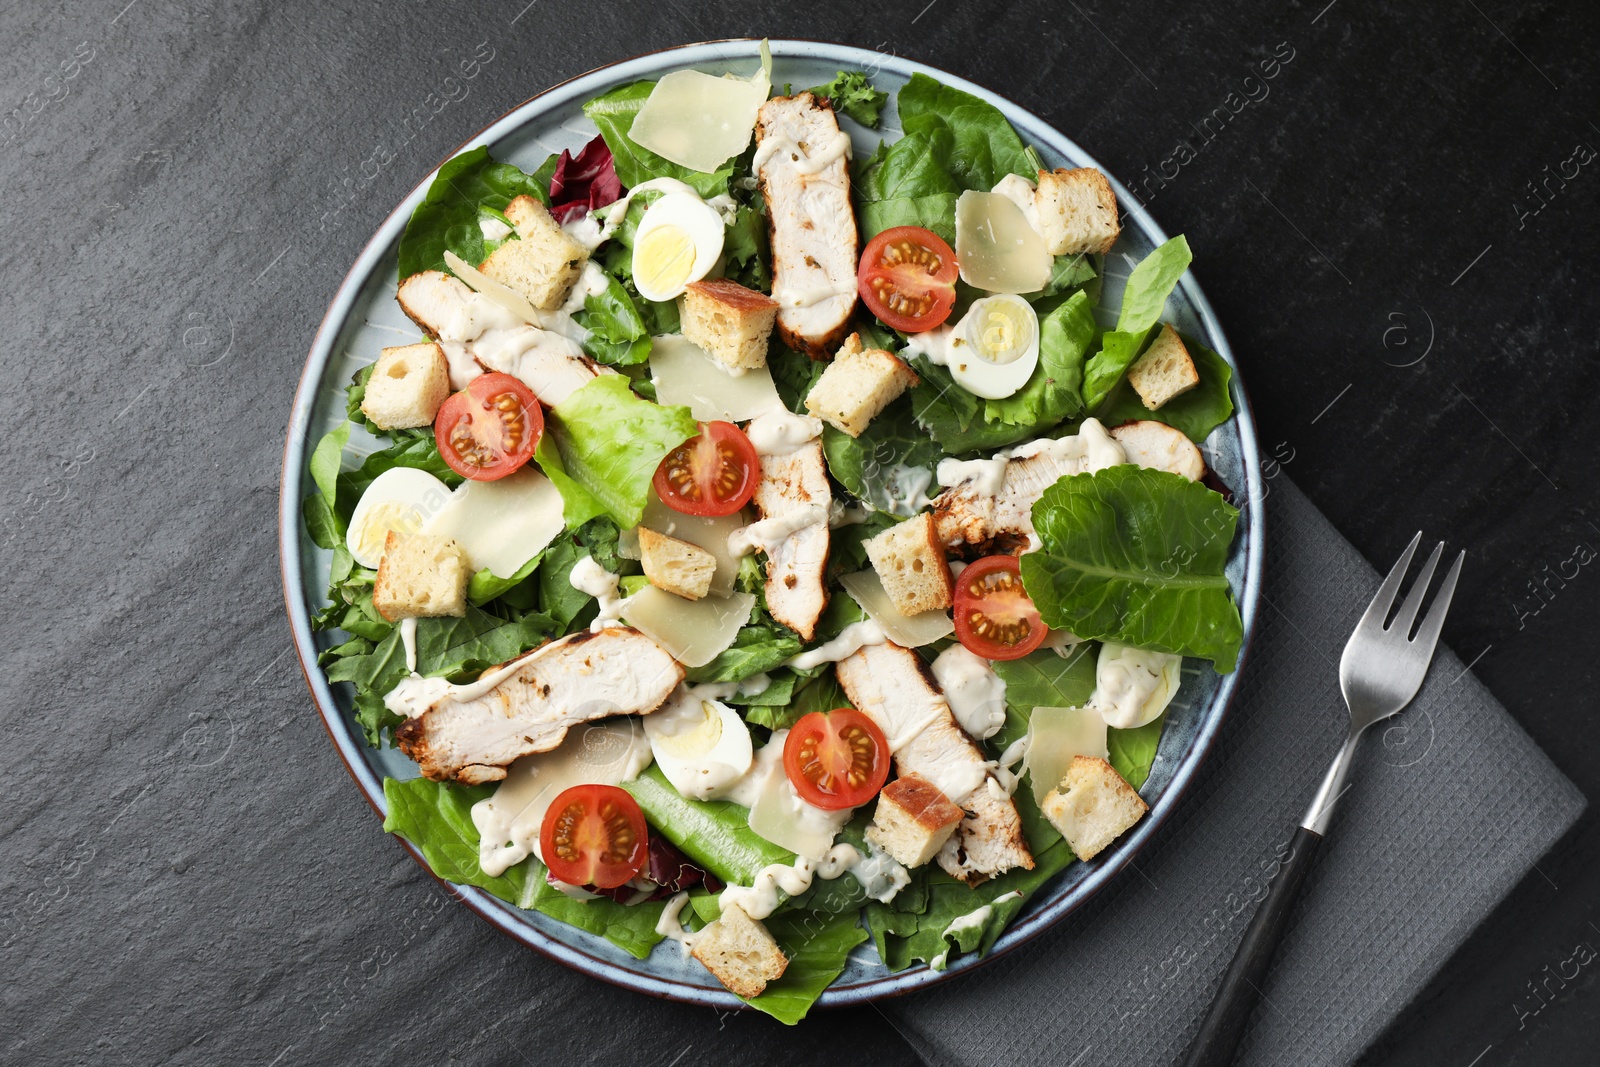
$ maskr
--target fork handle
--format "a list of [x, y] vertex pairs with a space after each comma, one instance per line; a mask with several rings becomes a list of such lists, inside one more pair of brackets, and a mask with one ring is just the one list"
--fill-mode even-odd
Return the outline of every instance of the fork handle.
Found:
[[1227, 1067], [1234, 1062], [1235, 1053], [1261, 993], [1260, 987], [1284, 933], [1289, 918], [1323, 836], [1302, 826], [1296, 829], [1291, 848], [1246, 931], [1200, 1029], [1183, 1062], [1184, 1067]]

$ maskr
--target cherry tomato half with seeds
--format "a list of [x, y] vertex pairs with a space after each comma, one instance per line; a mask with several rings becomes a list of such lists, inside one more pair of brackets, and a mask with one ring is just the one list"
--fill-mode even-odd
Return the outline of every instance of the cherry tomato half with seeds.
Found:
[[993, 660], [1017, 659], [1036, 649], [1048, 635], [1048, 630], [1023, 586], [1017, 556], [995, 555], [981, 559], [964, 569], [956, 580], [953, 617], [956, 635], [961, 644], [978, 656]]
[[932, 231], [917, 226], [900, 226], [881, 232], [866, 245], [858, 269], [858, 292], [870, 311], [888, 326], [911, 334], [937, 328], [947, 319], [954, 304], [958, 265], [955, 253], [945, 241]]
[[447, 466], [465, 478], [481, 481], [494, 481], [514, 473], [529, 461], [541, 437], [544, 424], [541, 406], [530, 388], [512, 375], [496, 372], [480, 375], [465, 388], [449, 397], [439, 409], [434, 425], [437, 447]]
[[760, 478], [759, 457], [749, 439], [739, 427], [730, 422], [715, 421], [701, 424], [701, 432], [668, 453], [658, 466], [653, 482], [656, 494], [668, 506], [681, 513], [697, 516], [725, 516], [735, 513], [749, 501]]
[[590, 784], [572, 787], [559, 794], [547, 810], [541, 826], [540, 853], [553, 878], [574, 886], [591, 885], [605, 890], [621, 886], [639, 874], [649, 858], [646, 820], [637, 802], [626, 791], [614, 786]]
[[856, 807], [875, 797], [887, 779], [890, 762], [889, 745], [881, 729], [869, 716], [850, 707], [826, 712], [812, 712], [802, 717], [791, 729], [784, 746], [783, 758], [786, 775], [803, 801], [826, 810], [839, 810]]

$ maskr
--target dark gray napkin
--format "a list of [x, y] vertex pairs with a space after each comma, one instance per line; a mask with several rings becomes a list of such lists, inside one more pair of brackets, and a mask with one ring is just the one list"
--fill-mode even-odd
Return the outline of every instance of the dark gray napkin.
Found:
[[[1338, 655], [1381, 578], [1285, 476], [1270, 483], [1264, 600], [1242, 688], [1191, 795], [1124, 876], [1056, 929], [967, 978], [880, 1006], [929, 1064], [1165, 1065], [1180, 1060], [1296, 825], [1345, 733], [1347, 718], [1337, 685]], [[1369, 731], [1327, 840], [1321, 850], [1241, 1052], [1240, 1064], [1311, 1066], [1350, 1063], [1579, 815], [1586, 801], [1452, 652], [1441, 646], [1422, 692], [1400, 717]]]

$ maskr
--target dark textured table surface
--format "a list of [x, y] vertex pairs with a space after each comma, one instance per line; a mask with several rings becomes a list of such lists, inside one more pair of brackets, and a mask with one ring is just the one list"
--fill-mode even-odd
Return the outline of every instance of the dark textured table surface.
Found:
[[[1247, 380], [1269, 455], [1369, 558], [1384, 564], [1418, 527], [1466, 547], [1470, 558], [1446, 637], [1584, 792], [1600, 796], [1595, 690], [1600, 653], [1596, 427], [1600, 139], [1595, 63], [1600, 19], [1589, 5], [1463, 0], [1428, 5], [1360, 0], [988, 4], [919, 0], [882, 8], [829, 2], [763, 13], [758, 5], [497, 0], [485, 4], [125, 0], [0, 8], [8, 61], [0, 80], [0, 318], [12, 340], [3, 363], [9, 476], [0, 496], [6, 548], [2, 707], [10, 766], [0, 818], [0, 1039], [5, 1063], [609, 1062], [642, 1054], [666, 1062], [819, 1062], [845, 1047], [863, 1063], [914, 1063], [910, 1050], [872, 1008], [828, 1014], [790, 1032], [751, 1014], [722, 1017], [620, 992], [517, 948], [449, 899], [383, 834], [327, 742], [291, 652], [279, 585], [274, 523], [283, 430], [301, 364], [323, 310], [373, 227], [449, 152], [502, 112], [555, 82], [633, 53], [698, 39], [766, 34], [834, 39], [920, 59], [993, 87], [1055, 122], [1144, 197], [1167, 232], [1184, 232]], [[1600, 820], [1590, 811], [1367, 1053], [1368, 1065], [1594, 1064], [1600, 1029], [1594, 946], [1600, 946]], [[483, 43], [492, 54], [469, 80], [445, 81]]]

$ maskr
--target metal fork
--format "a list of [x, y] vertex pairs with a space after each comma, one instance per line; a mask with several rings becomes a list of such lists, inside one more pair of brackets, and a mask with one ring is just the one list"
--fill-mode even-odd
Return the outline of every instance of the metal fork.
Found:
[[1340, 662], [1340, 687], [1350, 713], [1349, 734], [1295, 833], [1291, 849], [1248, 928], [1184, 1062], [1184, 1067], [1224, 1067], [1231, 1062], [1261, 993], [1260, 986], [1280, 942], [1297, 897], [1346, 784], [1360, 738], [1369, 727], [1400, 712], [1414, 698], [1426, 677], [1465, 557], [1464, 551], [1456, 556], [1414, 638], [1410, 633], [1444, 550], [1442, 541], [1433, 551], [1390, 624], [1384, 625], [1423, 534], [1417, 534], [1388, 575], [1346, 643]]

